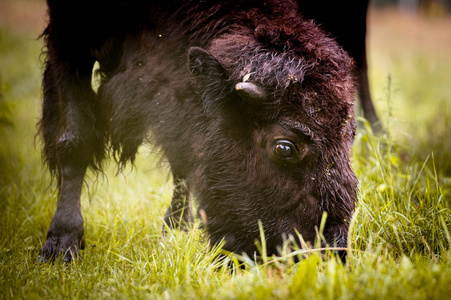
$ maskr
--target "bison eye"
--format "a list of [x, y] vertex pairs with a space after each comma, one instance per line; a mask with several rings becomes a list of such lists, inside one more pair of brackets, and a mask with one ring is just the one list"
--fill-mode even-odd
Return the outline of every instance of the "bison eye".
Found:
[[273, 153], [275, 157], [281, 160], [289, 160], [296, 157], [297, 155], [297, 151], [296, 147], [291, 141], [287, 140], [277, 140], [273, 145]]

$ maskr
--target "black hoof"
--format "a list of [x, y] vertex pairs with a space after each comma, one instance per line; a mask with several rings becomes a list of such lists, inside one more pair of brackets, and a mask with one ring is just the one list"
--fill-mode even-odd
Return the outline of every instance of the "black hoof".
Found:
[[180, 210], [175, 212], [173, 212], [172, 207], [169, 207], [165, 215], [164, 219], [163, 230], [163, 234], [167, 233], [167, 228], [172, 229], [180, 229], [185, 231], [189, 231], [192, 227], [192, 225], [194, 222], [194, 218], [192, 214], [188, 209], [184, 210]]
[[82, 237], [80, 242], [78, 242], [78, 239], [72, 239], [68, 236], [64, 236], [60, 238], [49, 237], [45, 243], [38, 257], [38, 262], [41, 263], [54, 262], [58, 262], [69, 263], [80, 258], [80, 250], [84, 248], [84, 236]]

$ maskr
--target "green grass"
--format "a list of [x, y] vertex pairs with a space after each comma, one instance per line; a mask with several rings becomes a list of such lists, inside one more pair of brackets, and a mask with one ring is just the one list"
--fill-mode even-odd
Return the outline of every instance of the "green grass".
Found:
[[[395, 40], [384, 46], [372, 46], [371, 78], [376, 104], [387, 132], [376, 138], [362, 119], [353, 151], [353, 165], [360, 182], [359, 202], [350, 232], [348, 261], [344, 265], [331, 254], [301, 249], [297, 251], [298, 263], [294, 262], [288, 249], [280, 258], [264, 258], [257, 264], [236, 255], [218, 259], [220, 248], [209, 245], [206, 236], [196, 227], [190, 232], [171, 231], [165, 236], [161, 235], [162, 218], [171, 196], [171, 182], [167, 166], [151, 153], [151, 149], [143, 147], [134, 169], [127, 169], [117, 177], [115, 163], [108, 164], [105, 176], [90, 174], [82, 196], [82, 211], [85, 221], [86, 248], [81, 259], [69, 264], [37, 264], [37, 257], [56, 206], [54, 186], [41, 162], [39, 144], [35, 147], [36, 123], [39, 117], [41, 96], [40, 86], [41, 74], [39, 55], [41, 46], [39, 42], [4, 28], [0, 32], [0, 299], [73, 298], [228, 299], [426, 299], [445, 299], [451, 294], [451, 212], [449, 208], [450, 172], [449, 120], [451, 116], [450, 72], [439, 71], [451, 65], [451, 57], [443, 55], [440, 47], [413, 48], [412, 53], [401, 58], [386, 53], [398, 49]], [[379, 31], [390, 25], [397, 29], [399, 36], [409, 37], [393, 15], [380, 12], [371, 16], [373, 24], [384, 24], [379, 29], [374, 28], [370, 43], [380, 45], [384, 36]], [[234, 267], [236, 262], [242, 262], [243, 268]], [[428, 27], [432, 21], [423, 20]]]

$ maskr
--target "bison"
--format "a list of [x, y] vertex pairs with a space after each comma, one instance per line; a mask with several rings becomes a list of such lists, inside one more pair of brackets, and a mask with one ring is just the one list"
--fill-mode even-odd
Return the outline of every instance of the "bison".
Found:
[[355, 76], [358, 83], [358, 93], [361, 103], [361, 108], [364, 116], [370, 123], [376, 132], [381, 132], [383, 129], [380, 123], [372, 101], [369, 87], [366, 44], [366, 19], [369, 0], [351, 0], [345, 1], [325, 0], [305, 1], [299, 0], [300, 10], [305, 19], [313, 19], [321, 28], [335, 37], [337, 41], [351, 56], [354, 60], [355, 66]]
[[[302, 236], [305, 241], [313, 242], [323, 214], [329, 214], [323, 233], [327, 244], [346, 247], [348, 227], [356, 202], [357, 180], [350, 163], [350, 153], [355, 133], [353, 101], [356, 89], [353, 77], [353, 60], [336, 42], [313, 22], [301, 17], [297, 2], [288, 0], [208, 1], [171, 0], [142, 1], [96, 0], [70, 1], [48, 0], [49, 23], [43, 34], [46, 45], [46, 58], [43, 80], [44, 100], [39, 129], [43, 139], [43, 156], [58, 185], [57, 209], [51, 221], [46, 240], [39, 257], [41, 261], [51, 261], [58, 257], [70, 262], [84, 246], [84, 228], [80, 205], [80, 196], [85, 173], [89, 167], [100, 171], [106, 154], [113, 154], [121, 166], [133, 161], [140, 145], [148, 141], [159, 147], [170, 165], [174, 183], [173, 198], [164, 218], [169, 227], [179, 227], [192, 222], [191, 193], [195, 196], [207, 232], [212, 243], [224, 242], [223, 248], [229, 251], [252, 255], [256, 250], [255, 240], [260, 239], [259, 222], [263, 225], [268, 254], [276, 254], [287, 236]], [[91, 86], [92, 69], [96, 60], [100, 64], [101, 84], [96, 93]]]

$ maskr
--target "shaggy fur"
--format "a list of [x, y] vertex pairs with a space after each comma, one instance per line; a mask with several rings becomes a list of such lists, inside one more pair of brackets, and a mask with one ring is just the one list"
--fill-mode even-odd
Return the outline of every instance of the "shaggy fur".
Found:
[[[74, 255], [63, 256], [68, 261], [83, 247], [83, 221], [80, 210], [80, 193], [85, 171], [90, 165], [98, 169], [106, 153], [111, 151], [122, 165], [134, 160], [139, 145], [148, 140], [159, 146], [171, 165], [175, 186], [173, 200], [165, 217], [165, 222], [174, 227], [192, 221], [188, 194], [193, 193], [197, 201], [212, 243], [225, 242], [224, 248], [238, 253], [245, 252], [251, 255], [256, 251], [255, 242], [260, 236], [258, 222], [263, 224], [269, 254], [277, 253], [284, 236], [300, 233], [306, 241], [313, 241], [323, 213], [328, 213], [324, 236], [330, 245], [346, 246], [348, 226], [355, 205], [357, 181], [350, 165], [350, 151], [354, 136], [353, 98], [355, 93], [351, 59], [339, 45], [312, 22], [299, 16], [297, 3], [289, 0], [249, 1], [108, 1], [108, 7], [101, 1], [89, 1], [90, 11], [77, 9], [89, 5], [78, 0], [73, 8], [56, 0], [48, 0], [50, 21], [44, 34], [47, 47], [47, 59], [44, 77], [44, 105], [40, 129], [44, 142], [44, 156], [50, 169], [58, 177], [59, 189], [58, 208], [52, 220], [40, 258], [46, 262], [68, 251]], [[243, 81], [254, 83], [265, 91], [267, 98], [258, 105], [240, 97], [233, 87]], [[91, 70], [95, 60], [99, 62], [102, 82], [97, 95], [91, 89]], [[104, 6], [109, 8], [109, 14], [103, 13]]]
[[299, 0], [300, 8], [302, 14], [305, 18], [314, 20], [325, 31], [332, 34], [337, 41], [351, 56], [354, 60], [355, 68], [355, 74], [358, 84], [358, 94], [364, 116], [372, 125], [374, 130], [378, 130], [382, 129], [372, 102], [369, 86], [366, 46], [366, 19], [369, 0], [349, 0], [345, 1], [325, 0], [319, 0], [311, 1]]

